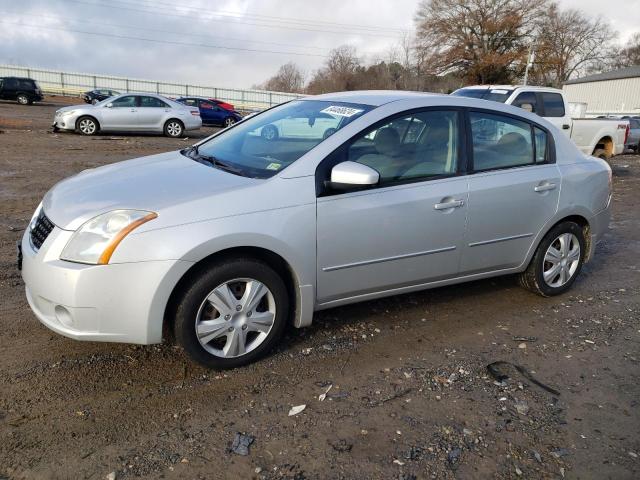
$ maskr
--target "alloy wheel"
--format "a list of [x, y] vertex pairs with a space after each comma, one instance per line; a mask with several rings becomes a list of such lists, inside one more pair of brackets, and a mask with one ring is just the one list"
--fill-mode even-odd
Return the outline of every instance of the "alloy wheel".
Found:
[[94, 121], [90, 119], [86, 118], [80, 121], [78, 127], [81, 132], [82, 133], [86, 135], [90, 135], [96, 132], [96, 125]]
[[224, 124], [225, 127], [228, 127], [234, 125], [236, 122], [234, 118], [228, 117], [230, 118], [225, 119]]
[[25, 95], [19, 95], [17, 98], [18, 103], [22, 105], [27, 105], [29, 101], [27, 96]]
[[195, 321], [196, 335], [200, 344], [207, 352], [218, 357], [227, 358], [239, 357], [252, 351], [265, 341], [273, 327], [276, 316], [276, 306], [274, 296], [267, 286], [257, 280], [249, 278], [241, 278], [231, 280], [220, 285], [210, 292], [200, 306]]
[[543, 268], [543, 277], [546, 284], [553, 288], [561, 287], [571, 280], [579, 266], [581, 255], [580, 244], [578, 239], [573, 233], [563, 233], [557, 237], [549, 246], [545, 254]]
[[173, 137], [177, 137], [181, 135], [182, 131], [182, 129], [181, 125], [177, 122], [170, 122], [167, 126], [167, 131], [169, 135]]

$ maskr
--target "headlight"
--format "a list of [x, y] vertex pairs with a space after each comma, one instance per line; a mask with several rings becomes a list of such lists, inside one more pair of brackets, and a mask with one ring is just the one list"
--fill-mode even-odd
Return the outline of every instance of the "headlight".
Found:
[[29, 231], [32, 231], [35, 227], [35, 225], [42, 209], [42, 202], [41, 202], [36, 209], [30, 221], [28, 228]]
[[90, 264], [108, 264], [111, 257], [116, 247], [132, 230], [145, 223], [156, 218], [157, 214], [152, 212], [136, 210], [115, 210], [98, 216], [84, 223], [73, 235], [62, 252], [61, 259], [74, 262]]
[[72, 111], [68, 111], [62, 112], [62, 116], [69, 115], [76, 113], [76, 111], [74, 110], [70, 110]]

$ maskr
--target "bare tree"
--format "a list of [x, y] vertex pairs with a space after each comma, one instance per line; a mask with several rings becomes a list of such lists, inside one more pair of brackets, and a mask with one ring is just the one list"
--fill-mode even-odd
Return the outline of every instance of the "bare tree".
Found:
[[627, 42], [626, 45], [622, 48], [617, 56], [617, 60], [616, 67], [620, 68], [634, 66], [640, 66], [640, 32], [636, 32]]
[[276, 74], [261, 85], [261, 88], [267, 90], [298, 93], [303, 91], [304, 87], [304, 75], [298, 66], [292, 61], [281, 66]]
[[361, 66], [361, 62], [354, 47], [349, 45], [343, 45], [332, 50], [323, 68], [319, 70], [314, 74], [307, 87], [308, 93], [318, 93], [336, 91], [353, 90], [358, 88], [355, 81], [355, 74]]
[[547, 4], [547, 0], [421, 0], [415, 18], [417, 29], [416, 37], [421, 59], [421, 69], [433, 74], [455, 73], [474, 83], [507, 83], [521, 75], [525, 67], [528, 47], [536, 27], [536, 20]]
[[600, 18], [591, 19], [581, 11], [572, 9], [561, 10], [557, 4], [552, 4], [546, 14], [540, 18], [538, 38], [535, 43], [536, 53], [536, 59], [533, 70], [534, 77], [540, 83], [548, 85], [559, 86], [574, 76], [582, 74], [605, 69], [611, 58], [611, 49], [612, 41], [616, 35], [611, 29], [609, 25]]

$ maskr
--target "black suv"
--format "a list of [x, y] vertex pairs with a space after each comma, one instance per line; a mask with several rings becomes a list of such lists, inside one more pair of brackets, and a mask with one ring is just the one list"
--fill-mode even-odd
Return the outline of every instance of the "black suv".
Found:
[[31, 104], [35, 101], [39, 101], [43, 100], [43, 95], [39, 86], [35, 80], [29, 78], [13, 77], [0, 77], [0, 99], [7, 100], [16, 100], [23, 105]]
[[86, 103], [94, 104], [114, 96], [119, 95], [119, 92], [111, 90], [103, 89], [97, 89], [95, 90], [89, 91], [82, 94], [81, 96]]

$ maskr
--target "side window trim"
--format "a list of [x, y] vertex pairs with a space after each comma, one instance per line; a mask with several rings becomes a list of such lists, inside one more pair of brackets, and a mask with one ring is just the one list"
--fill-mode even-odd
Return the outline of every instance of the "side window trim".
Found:
[[331, 168], [341, 162], [336, 160], [343, 156], [354, 141], [368, 131], [375, 130], [395, 120], [422, 113], [437, 111], [455, 112], [457, 116], [458, 128], [458, 146], [455, 173], [421, 177], [397, 181], [375, 186], [367, 190], [378, 190], [410, 184], [425, 182], [464, 175], [467, 173], [469, 162], [467, 143], [468, 139], [466, 121], [466, 108], [462, 107], [442, 106], [432, 106], [412, 109], [397, 113], [380, 120], [359, 131], [329, 154], [319, 163], [316, 169], [316, 197], [327, 196], [344, 195], [353, 193], [362, 192], [362, 190], [341, 192], [328, 192], [324, 185], [325, 177], [330, 174]]
[[[540, 124], [509, 113], [479, 108], [467, 107], [463, 108], [465, 117], [464, 124], [467, 133], [464, 145], [466, 150], [467, 164], [466, 174], [478, 174], [511, 169], [515, 168], [532, 167], [543, 165], [556, 164], [555, 149], [555, 142], [552, 133], [545, 127]], [[495, 168], [482, 170], [475, 170], [474, 164], [473, 147], [473, 142], [470, 117], [471, 112], [505, 116], [512, 119], [530, 124], [534, 152], [533, 163]], [[539, 129], [545, 133], [547, 142], [546, 149], [545, 162], [535, 162], [535, 142], [534, 127]]]

